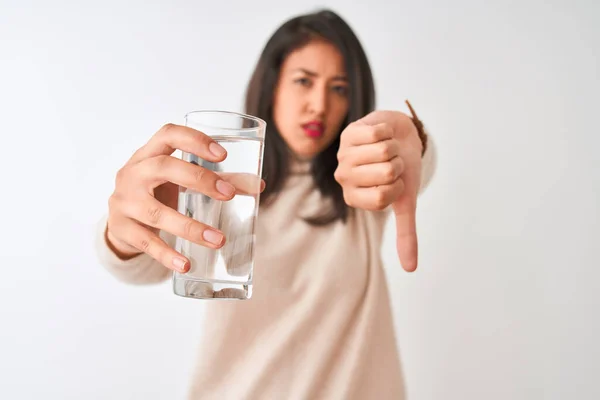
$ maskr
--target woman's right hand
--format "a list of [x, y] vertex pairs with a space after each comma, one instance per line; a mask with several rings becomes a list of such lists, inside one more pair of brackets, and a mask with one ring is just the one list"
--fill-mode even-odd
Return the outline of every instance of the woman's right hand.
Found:
[[208, 136], [189, 127], [167, 124], [160, 129], [144, 146], [137, 150], [124, 166], [117, 173], [114, 193], [110, 196], [106, 238], [108, 246], [122, 259], [128, 259], [145, 252], [167, 267], [180, 272], [188, 272], [190, 265], [190, 261], [170, 247], [159, 236], [159, 231], [163, 230], [174, 235], [210, 248], [216, 249], [222, 247], [225, 241], [224, 235], [218, 230], [201, 223], [178, 212], [177, 205], [179, 185], [202, 193], [217, 200], [231, 200], [234, 196], [237, 189], [214, 172], [193, 164], [171, 156], [175, 149], [191, 153], [205, 160], [212, 162], [222, 162], [226, 157], [226, 150]]

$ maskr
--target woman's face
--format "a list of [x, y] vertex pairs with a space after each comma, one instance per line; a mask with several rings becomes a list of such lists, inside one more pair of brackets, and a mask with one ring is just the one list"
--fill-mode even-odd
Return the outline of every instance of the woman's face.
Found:
[[275, 90], [273, 114], [275, 125], [290, 149], [299, 157], [305, 159], [312, 158], [331, 144], [337, 136], [348, 111], [348, 84], [342, 55], [333, 45], [323, 40], [313, 40], [304, 46], [290, 53], [281, 66], [278, 83]]

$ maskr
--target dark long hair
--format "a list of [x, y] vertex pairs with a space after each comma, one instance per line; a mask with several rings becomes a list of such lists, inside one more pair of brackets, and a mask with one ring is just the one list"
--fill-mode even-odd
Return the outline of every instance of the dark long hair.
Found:
[[246, 92], [245, 112], [267, 121], [267, 128], [264, 153], [263, 178], [267, 183], [265, 191], [261, 195], [261, 203], [266, 204], [273, 200], [282, 188], [289, 173], [289, 164], [290, 150], [277, 130], [273, 120], [273, 109], [274, 93], [279, 77], [280, 67], [287, 56], [293, 51], [307, 44], [314, 38], [324, 39], [334, 45], [343, 56], [349, 84], [349, 110], [334, 142], [314, 158], [311, 167], [311, 173], [317, 187], [323, 196], [332, 200], [332, 207], [306, 220], [313, 225], [325, 225], [338, 219], [347, 220], [349, 209], [344, 200], [342, 189], [335, 179], [334, 174], [338, 164], [337, 157], [340, 142], [339, 135], [348, 124], [364, 116], [375, 108], [375, 92], [372, 74], [366, 55], [358, 39], [349, 26], [341, 17], [328, 9], [313, 13], [299, 16], [289, 20], [279, 27], [268, 41], [257, 63]]

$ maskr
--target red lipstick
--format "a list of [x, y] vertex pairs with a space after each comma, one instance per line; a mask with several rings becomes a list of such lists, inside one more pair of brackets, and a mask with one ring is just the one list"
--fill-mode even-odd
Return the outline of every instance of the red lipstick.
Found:
[[324, 132], [324, 125], [322, 122], [318, 121], [311, 121], [307, 123], [302, 125], [302, 127], [307, 135], [308, 136], [314, 138], [318, 138], [322, 136]]

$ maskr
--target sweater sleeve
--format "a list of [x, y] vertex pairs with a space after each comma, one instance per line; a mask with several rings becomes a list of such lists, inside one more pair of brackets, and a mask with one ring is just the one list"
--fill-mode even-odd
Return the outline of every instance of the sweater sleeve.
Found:
[[[166, 281], [172, 275], [172, 270], [168, 269], [156, 260], [144, 253], [128, 260], [122, 260], [111, 250], [107, 243], [105, 234], [107, 223], [107, 216], [103, 216], [97, 223], [95, 235], [96, 238], [95, 243], [96, 252], [100, 263], [105, 269], [117, 279], [125, 283], [139, 285], [160, 283]], [[160, 237], [172, 247], [176, 238], [169, 234], [161, 232]]]

